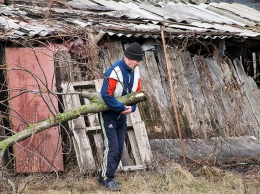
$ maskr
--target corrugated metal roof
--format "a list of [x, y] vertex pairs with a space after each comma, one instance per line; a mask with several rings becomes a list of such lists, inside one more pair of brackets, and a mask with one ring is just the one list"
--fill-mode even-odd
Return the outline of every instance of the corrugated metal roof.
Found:
[[[210, 0], [210, 2], [214, 2], [219, 3], [223, 2], [232, 3], [238, 3], [254, 9], [258, 11], [260, 11], [260, 4], [259, 0]], [[203, 0], [206, 1], [201, 3], [204, 3], [208, 0]]]
[[253, 9], [243, 5], [235, 3], [230, 4], [228, 3], [218, 3], [220, 4], [215, 3], [211, 3], [210, 5], [217, 8], [228, 11], [234, 14], [239, 16], [240, 17], [248, 19], [257, 23], [259, 23], [260, 21], [260, 13], [257, 11]]
[[160, 25], [164, 25], [165, 34], [177, 38], [182, 38], [192, 34], [200, 38], [218, 38], [220, 39], [233, 37], [256, 38], [260, 38], [260, 12], [240, 4], [234, 3], [230, 4], [226, 3], [214, 3], [197, 5], [171, 2], [167, 3], [161, 2], [156, 4], [154, 3], [134, 2], [130, 0], [126, 0], [123, 2], [118, 2], [106, 0], [75, 0], [69, 2], [64, 8], [58, 7], [49, 8], [45, 7], [15, 4], [10, 6], [0, 5], [0, 18], [1, 38], [12, 38], [56, 35], [72, 35], [68, 33], [75, 31], [85, 33], [84, 29], [90, 27], [95, 30], [104, 32], [110, 35], [124, 36], [129, 37], [133, 36], [140, 37], [158, 37], [160, 34]]

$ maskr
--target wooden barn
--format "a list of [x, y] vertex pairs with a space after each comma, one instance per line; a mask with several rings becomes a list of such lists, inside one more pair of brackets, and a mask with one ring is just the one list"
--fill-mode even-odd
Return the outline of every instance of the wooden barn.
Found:
[[[11, 0], [0, 4], [1, 44], [1, 102], [0, 106], [1, 116], [0, 138], [4, 139], [28, 126], [70, 109], [89, 103], [87, 99], [80, 97], [76, 92], [87, 91], [99, 91], [103, 72], [114, 62], [123, 57], [124, 48], [130, 43], [135, 41], [141, 44], [146, 57], [140, 67], [142, 87], [147, 96], [147, 101], [138, 104], [139, 110], [128, 119], [129, 128], [124, 155], [121, 166], [123, 170], [146, 168], [152, 160], [152, 149], [156, 148], [160, 139], [177, 139], [181, 136], [184, 140], [197, 139], [209, 140], [213, 138], [235, 138], [245, 136], [253, 136], [246, 140], [257, 143], [260, 137], [260, 86], [260, 12], [254, 9], [238, 3], [206, 3], [199, 4], [164, 2], [157, 3], [125, 0], [120, 2], [104, 0], [53, 2], [48, 4], [43, 1], [32, 2]], [[17, 142], [10, 151], [14, 154], [16, 172], [64, 171], [63, 153], [67, 151], [67, 146], [62, 146], [62, 141], [73, 142], [75, 152], [80, 170], [83, 174], [98, 167], [97, 160], [101, 155], [101, 142], [98, 123], [95, 114], [84, 115], [63, 124], [41, 132], [21, 142]], [[174, 159], [180, 158], [181, 152], [177, 147], [178, 154]], [[259, 156], [259, 149], [251, 157]]]

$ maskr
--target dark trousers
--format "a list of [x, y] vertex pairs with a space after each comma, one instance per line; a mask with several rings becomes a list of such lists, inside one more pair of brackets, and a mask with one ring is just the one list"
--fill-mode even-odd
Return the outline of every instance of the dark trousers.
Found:
[[103, 159], [101, 165], [100, 177], [103, 181], [110, 182], [114, 177], [115, 172], [118, 166], [121, 159], [124, 145], [126, 130], [127, 130], [126, 119], [126, 115], [120, 115], [111, 111], [105, 111], [107, 112], [103, 112], [99, 113], [99, 120], [101, 128], [102, 133], [103, 145]]

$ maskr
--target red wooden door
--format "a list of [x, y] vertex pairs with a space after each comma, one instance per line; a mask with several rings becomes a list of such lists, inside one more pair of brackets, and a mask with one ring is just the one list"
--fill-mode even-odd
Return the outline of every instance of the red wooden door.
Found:
[[[9, 94], [10, 118], [12, 130], [18, 132], [24, 129], [28, 124], [32, 124], [46, 119], [58, 110], [58, 102], [55, 96], [47, 92], [47, 88], [52, 91], [55, 91], [54, 63], [52, 52], [45, 48], [6, 48], [6, 63], [8, 70], [7, 72], [9, 88]], [[14, 145], [15, 165], [16, 172], [20, 173], [25, 172], [45, 172], [57, 170], [62, 172], [63, 168], [63, 160], [61, 142], [60, 130], [58, 126], [56, 126], [33, 135], [25, 140], [19, 142]], [[21, 89], [28, 90], [42, 91], [41, 96], [39, 93], [27, 92], [21, 94]]]

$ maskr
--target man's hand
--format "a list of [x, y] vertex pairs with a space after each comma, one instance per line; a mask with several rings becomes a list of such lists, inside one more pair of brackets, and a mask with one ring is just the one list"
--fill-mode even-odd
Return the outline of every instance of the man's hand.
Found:
[[122, 112], [121, 113], [121, 114], [128, 115], [131, 113], [132, 113], [132, 107], [130, 106], [125, 106], [125, 110]]

